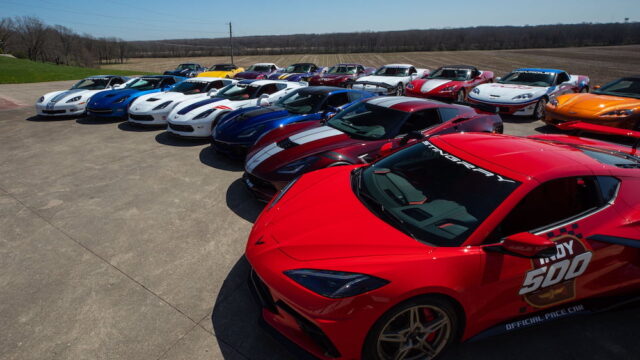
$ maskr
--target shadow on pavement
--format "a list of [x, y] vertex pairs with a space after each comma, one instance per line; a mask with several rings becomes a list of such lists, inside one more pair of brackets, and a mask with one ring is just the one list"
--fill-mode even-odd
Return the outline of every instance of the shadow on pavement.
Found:
[[165, 145], [180, 147], [188, 147], [199, 146], [210, 143], [208, 139], [188, 139], [170, 135], [170, 132], [164, 131], [156, 136], [155, 139], [158, 143]]
[[134, 124], [128, 121], [126, 121], [119, 124], [118, 127], [120, 130], [132, 132], [147, 132], [163, 130], [167, 127], [163, 125], [157, 125], [153, 126], [149, 125], [142, 125]]
[[227, 188], [226, 199], [227, 207], [240, 217], [252, 223], [254, 223], [266, 204], [257, 201], [246, 187], [241, 179], [237, 179]]
[[222, 170], [229, 171], [243, 171], [243, 166], [241, 162], [233, 160], [225, 156], [218, 153], [210, 146], [209, 146], [202, 149], [199, 155], [200, 161], [204, 164], [211, 167]]
[[39, 122], [48, 122], [61, 121], [76, 120], [78, 116], [49, 116], [51, 117], [37, 115], [33, 116], [32, 116], [25, 119], [26, 121]]
[[261, 310], [250, 289], [248, 282], [250, 271], [250, 266], [244, 255], [236, 263], [224, 281], [217, 297], [212, 313], [212, 325], [217, 338], [221, 344], [220, 349], [225, 359], [236, 359], [238, 353], [249, 359], [256, 360], [268, 359], [273, 360], [292, 360], [296, 359], [307, 360], [313, 359], [301, 350], [274, 333], [270, 328], [261, 322]]
[[77, 124], [90, 125], [99, 125], [112, 124], [121, 122], [125, 120], [124, 118], [113, 118], [105, 117], [107, 118], [89, 117], [84, 117], [76, 120]]

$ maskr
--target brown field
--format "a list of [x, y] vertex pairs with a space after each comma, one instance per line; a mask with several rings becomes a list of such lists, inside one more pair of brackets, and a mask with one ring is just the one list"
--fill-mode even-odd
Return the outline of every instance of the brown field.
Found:
[[[626, 46], [535, 49], [480, 51], [407, 52], [403, 53], [366, 53], [344, 54], [315, 54], [239, 56], [234, 59], [237, 65], [245, 67], [255, 62], [272, 62], [282, 66], [297, 62], [312, 62], [319, 65], [328, 66], [341, 62], [355, 62], [370, 66], [379, 66], [390, 63], [410, 63], [420, 67], [432, 69], [448, 64], [465, 64], [474, 65], [483, 70], [495, 71], [499, 77], [515, 68], [524, 67], [543, 67], [564, 69], [573, 74], [587, 75], [591, 78], [592, 84], [602, 84], [618, 77], [640, 73], [640, 45], [629, 45]], [[102, 66], [106, 68], [159, 72], [170, 69], [183, 62], [196, 62], [208, 66], [216, 63], [229, 62], [229, 57], [186, 57], [184, 58], [132, 58], [125, 64]]]

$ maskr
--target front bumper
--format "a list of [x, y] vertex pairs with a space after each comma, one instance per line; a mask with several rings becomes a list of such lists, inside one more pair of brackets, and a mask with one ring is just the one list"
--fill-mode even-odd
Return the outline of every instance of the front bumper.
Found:
[[212, 137], [211, 144], [215, 151], [226, 155], [231, 158], [238, 160], [243, 160], [245, 159], [251, 144], [236, 143], [221, 141], [216, 139]]
[[143, 112], [137, 113], [130, 110], [128, 117], [128, 121], [134, 123], [144, 125], [167, 125], [167, 119], [168, 111], [163, 112], [157, 111], [159, 112]]
[[609, 126], [617, 128], [629, 129], [633, 129], [637, 121], [640, 121], [640, 116], [629, 116], [622, 118], [608, 118], [586, 117], [572, 116], [562, 113], [557, 112], [548, 106], [546, 109], [546, 114], [543, 120], [547, 125], [556, 126], [563, 123], [573, 121], [579, 121], [599, 125]]
[[87, 115], [93, 117], [99, 117], [118, 118], [126, 117], [127, 113], [126, 108], [114, 108], [116, 109], [108, 108], [97, 108], [87, 107]]
[[474, 104], [484, 104], [490, 106], [494, 106], [498, 109], [498, 113], [505, 115], [522, 116], [531, 116], [534, 114], [535, 108], [537, 104], [540, 99], [536, 99], [525, 103], [513, 104], [509, 104], [494, 102], [482, 101], [467, 97], [467, 102]]
[[283, 182], [273, 183], [269, 181], [256, 176], [247, 172], [245, 172], [243, 176], [243, 182], [247, 187], [254, 195], [258, 200], [266, 202], [270, 201], [281, 188], [285, 186], [288, 182]]
[[36, 104], [35, 107], [37, 115], [42, 116], [69, 116], [84, 115], [86, 107], [86, 103], [81, 104], [57, 104], [53, 107], [47, 108], [47, 106], [43, 104]]
[[396, 87], [385, 84], [371, 83], [359, 83], [357, 82], [353, 84], [352, 89], [357, 90], [365, 91], [381, 95], [391, 95], [395, 93]]
[[169, 121], [168, 124], [167, 131], [174, 135], [189, 138], [209, 138], [212, 134], [212, 121], [193, 121], [176, 123]]
[[433, 92], [435, 93], [430, 92], [424, 93], [417, 89], [412, 90], [407, 88], [405, 91], [405, 96], [420, 98], [434, 99], [439, 100], [445, 100], [449, 101], [452, 100], [456, 100], [457, 96], [457, 92]]

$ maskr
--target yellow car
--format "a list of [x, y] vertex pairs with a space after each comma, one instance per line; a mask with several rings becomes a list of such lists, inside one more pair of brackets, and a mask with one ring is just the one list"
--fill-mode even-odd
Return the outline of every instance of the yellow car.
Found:
[[199, 74], [198, 77], [204, 77], [227, 78], [233, 78], [235, 74], [239, 73], [244, 71], [244, 68], [235, 66], [234, 64], [215, 64], [206, 71]]

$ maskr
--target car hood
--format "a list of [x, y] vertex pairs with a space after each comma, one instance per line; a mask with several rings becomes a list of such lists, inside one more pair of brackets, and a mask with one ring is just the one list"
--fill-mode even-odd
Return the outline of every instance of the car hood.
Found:
[[318, 119], [312, 114], [293, 114], [279, 107], [255, 107], [248, 111], [227, 119], [216, 127], [216, 139], [224, 141], [237, 141], [236, 136], [245, 130], [253, 127], [263, 125], [263, 131], [276, 127], [279, 124], [286, 124], [303, 121], [311, 119]]
[[590, 93], [583, 93], [581, 94], [569, 94], [558, 98], [559, 104], [558, 109], [569, 111], [575, 110], [580, 111], [591, 111], [595, 113], [604, 112], [620, 109], [631, 109], [640, 108], [640, 99], [622, 97], [606, 95], [601, 95]]
[[[549, 87], [541, 87], [522, 85], [508, 84], [493, 83], [489, 84], [483, 84], [476, 87], [477, 90], [472, 91], [469, 95], [472, 98], [484, 101], [503, 102], [530, 102], [544, 95], [548, 92]], [[523, 99], [514, 100], [513, 98], [520, 95], [529, 93], [533, 95], [531, 98], [522, 100]]]
[[[281, 200], [278, 204], [261, 216], [255, 230], [264, 233], [266, 247], [276, 247], [290, 257], [300, 261], [311, 261], [328, 259], [425, 253], [432, 248], [413, 239], [381, 220], [365, 207], [355, 195], [351, 186], [351, 165], [324, 169], [304, 175]], [[366, 226], [367, 236], [363, 236], [362, 226]], [[252, 250], [261, 251], [260, 246], [255, 246]], [[332, 198], [335, 201], [325, 201]]]
[[310, 156], [316, 155], [325, 152], [362, 143], [362, 140], [353, 139], [343, 132], [334, 128], [322, 125], [319, 121], [302, 130], [289, 134], [278, 139], [274, 142], [264, 146], [259, 149], [254, 149], [247, 158], [246, 169], [249, 173], [264, 175], [270, 174], [288, 163]]
[[90, 97], [99, 92], [106, 91], [104, 90], [95, 90], [75, 89], [71, 89], [73, 90], [60, 91], [48, 93], [44, 95], [44, 99], [43, 104], [54, 102], [52, 103], [64, 103], [68, 100], [77, 96], [82, 96], [84, 101], [87, 101]]
[[204, 98], [207, 94], [200, 94], [186, 95], [182, 93], [176, 92], [160, 92], [156, 93], [146, 94], [138, 97], [136, 101], [132, 105], [130, 110], [135, 111], [148, 111], [167, 101], [173, 101], [169, 106], [174, 106], [178, 103], [188, 99]]
[[233, 71], [206, 71], [199, 74], [198, 77], [207, 77], [224, 78], [233, 74]]
[[461, 82], [445, 79], [427, 79], [422, 82], [419, 87], [417, 86], [415, 87], [423, 93], [427, 93], [433, 91], [438, 91], [446, 87], [459, 85]]
[[367, 82], [382, 83], [392, 85], [396, 85], [397, 83], [402, 81], [406, 79], [407, 77], [384, 76], [366, 76], [359, 78], [356, 82], [356, 83], [361, 82]]
[[174, 70], [166, 71], [165, 70], [164, 75], [183, 76], [184, 76], [192, 72], [196, 72], [195, 70], [185, 69], [181, 70]]
[[333, 80], [345, 78], [350, 78], [354, 75], [340, 74], [325, 74], [321, 75], [316, 75], [320, 78], [325, 79], [329, 79]]
[[237, 77], [241, 77], [247, 79], [254, 79], [258, 77], [258, 76], [265, 75], [269, 74], [271, 72], [265, 72], [247, 71], [243, 71], [245, 72], [241, 72], [235, 75]]

